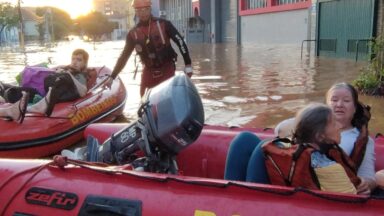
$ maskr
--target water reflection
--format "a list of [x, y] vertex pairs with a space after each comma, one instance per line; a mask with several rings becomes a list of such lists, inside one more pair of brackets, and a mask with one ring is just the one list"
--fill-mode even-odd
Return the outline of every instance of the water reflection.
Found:
[[[325, 92], [334, 82], [345, 81], [350, 82], [356, 77], [364, 63], [345, 60], [330, 59], [307, 57], [300, 59], [300, 48], [295, 45], [279, 45], [275, 46], [253, 45], [238, 46], [234, 44], [193, 44], [189, 45], [195, 73], [193, 79], [203, 99], [207, 124], [268, 127], [272, 127], [280, 121], [293, 115], [296, 111], [312, 101], [323, 102]], [[85, 43], [79, 40], [61, 42], [52, 48], [42, 47], [36, 44], [28, 45], [24, 53], [12, 48], [0, 48], [1, 54], [0, 58], [1, 80], [8, 82], [13, 81], [16, 74], [23, 69], [24, 65], [32, 65], [51, 60], [51, 66], [69, 64], [71, 52], [77, 48], [83, 48], [90, 52], [90, 61], [88, 65], [113, 67], [124, 45], [124, 41], [118, 41], [98, 43]], [[133, 80], [133, 73], [135, 69], [134, 58], [131, 58], [121, 75], [126, 85], [128, 92], [128, 98], [125, 110], [125, 116], [130, 120], [136, 118], [136, 111], [140, 101], [139, 92], [140, 73]], [[384, 114], [379, 111], [383, 99], [363, 96], [362, 99], [373, 107], [373, 118], [370, 126], [373, 133], [383, 131], [384, 119]], [[183, 62], [179, 54], [178, 69], [183, 69]]]

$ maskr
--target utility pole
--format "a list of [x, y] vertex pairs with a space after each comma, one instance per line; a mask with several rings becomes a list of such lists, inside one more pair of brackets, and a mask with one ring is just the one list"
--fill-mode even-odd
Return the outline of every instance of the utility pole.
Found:
[[23, 19], [21, 9], [21, 3], [20, 1], [22, 0], [18, 0], [18, 7], [19, 23], [19, 36], [20, 46], [23, 50], [25, 46], [24, 37], [24, 30]]
[[51, 27], [50, 25], [51, 29], [51, 43], [54, 43], [55, 38], [54, 31], [54, 27], [53, 16], [53, 12], [51, 7], [50, 6], [48, 10], [49, 10], [50, 17], [50, 21]]

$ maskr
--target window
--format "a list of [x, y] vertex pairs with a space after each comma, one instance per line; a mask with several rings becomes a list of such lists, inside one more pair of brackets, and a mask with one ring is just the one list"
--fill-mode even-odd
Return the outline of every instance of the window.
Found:
[[320, 51], [331, 51], [336, 52], [336, 50], [337, 40], [335, 39], [320, 39], [319, 48]]

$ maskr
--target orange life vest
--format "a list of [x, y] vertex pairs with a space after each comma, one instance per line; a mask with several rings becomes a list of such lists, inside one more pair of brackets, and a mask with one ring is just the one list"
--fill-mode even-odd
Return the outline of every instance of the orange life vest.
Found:
[[[300, 145], [294, 144], [289, 147], [279, 147], [281, 139], [277, 139], [266, 143], [262, 147], [265, 157], [265, 161], [268, 174], [271, 184], [296, 187], [301, 187], [309, 189], [320, 189], [320, 185], [311, 165], [311, 154], [316, 150], [310, 145]], [[344, 152], [338, 145], [333, 145], [326, 155], [332, 160], [340, 164], [345, 170], [352, 183], [356, 186], [360, 184], [360, 179], [357, 177], [354, 163]]]

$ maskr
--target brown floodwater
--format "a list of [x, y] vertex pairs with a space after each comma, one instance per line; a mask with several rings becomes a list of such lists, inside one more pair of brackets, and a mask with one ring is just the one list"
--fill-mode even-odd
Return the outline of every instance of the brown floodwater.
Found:
[[[343, 81], [350, 82], [356, 78], [361, 68], [365, 66], [367, 62], [356, 62], [352, 60], [339, 59], [317, 58], [312, 55], [305, 54], [301, 60], [300, 55], [300, 47], [296, 45], [256, 45], [252, 44], [239, 46], [234, 44], [190, 44], [189, 48], [193, 62], [194, 73], [193, 80], [197, 87], [203, 100], [207, 124], [230, 126], [273, 127], [280, 121], [294, 115], [296, 111], [311, 102], [323, 102], [325, 92], [332, 84]], [[98, 43], [87, 43], [76, 40], [61, 42], [51, 47], [47, 47], [36, 44], [29, 44], [23, 52], [16, 47], [0, 47], [0, 80], [7, 82], [14, 82], [14, 76], [23, 69], [24, 65], [32, 65], [42, 62], [51, 61], [51, 66], [69, 64], [71, 52], [76, 48], [85, 48], [90, 54], [89, 66], [106, 66], [112, 68], [124, 45], [124, 41], [117, 41]], [[128, 91], [128, 98], [124, 113], [125, 117], [118, 121], [133, 121], [136, 117], [136, 112], [140, 102], [139, 93], [140, 73], [133, 80], [133, 72], [135, 67], [133, 58], [131, 58], [121, 75]], [[384, 98], [360, 95], [361, 100], [372, 107], [372, 119], [370, 123], [371, 134], [384, 132], [384, 114], [381, 110]], [[183, 70], [183, 61], [179, 54], [178, 70]]]

